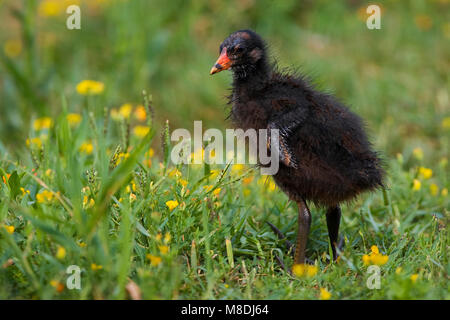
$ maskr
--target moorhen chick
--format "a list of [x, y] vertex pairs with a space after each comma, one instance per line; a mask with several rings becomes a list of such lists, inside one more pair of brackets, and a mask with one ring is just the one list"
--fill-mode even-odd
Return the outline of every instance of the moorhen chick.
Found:
[[267, 142], [268, 148], [277, 145], [280, 163], [278, 172], [274, 175], [274, 179], [279, 188], [298, 204], [298, 232], [294, 257], [294, 264], [305, 264], [305, 252], [311, 221], [311, 216], [307, 202], [311, 202], [320, 207], [327, 207], [326, 219], [334, 261], [337, 257], [336, 250], [341, 213], [340, 204], [351, 200], [364, 191], [371, 191], [383, 186], [384, 171], [382, 167], [382, 161], [372, 149], [365, 132], [362, 120], [334, 97], [318, 91], [301, 75], [292, 75], [278, 71], [276, 65], [268, 61], [265, 43], [259, 35], [250, 30], [239, 30], [227, 37], [220, 46], [220, 56], [209, 73], [214, 74], [230, 68], [233, 73], [232, 93], [230, 97], [231, 111], [230, 117], [235, 126], [244, 130], [251, 129], [279, 129], [279, 144]]

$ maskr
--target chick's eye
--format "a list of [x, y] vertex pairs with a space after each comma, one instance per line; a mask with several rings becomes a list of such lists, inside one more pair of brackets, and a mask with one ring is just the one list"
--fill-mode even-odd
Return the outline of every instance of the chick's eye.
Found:
[[235, 47], [234, 50], [235, 53], [241, 53], [243, 50], [243, 48], [241, 47]]

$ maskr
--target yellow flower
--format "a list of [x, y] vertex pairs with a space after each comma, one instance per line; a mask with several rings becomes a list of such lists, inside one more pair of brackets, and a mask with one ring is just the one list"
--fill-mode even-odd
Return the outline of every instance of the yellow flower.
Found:
[[134, 113], [135, 118], [140, 121], [142, 122], [146, 120], [147, 115], [145, 107], [141, 105], [138, 105], [135, 110]]
[[207, 186], [203, 186], [203, 187], [206, 193], [207, 192], [208, 192], [212, 190], [213, 186], [214, 185], [205, 185]]
[[427, 179], [431, 178], [432, 174], [433, 174], [432, 169], [427, 168], [423, 167], [421, 167], [419, 169], [419, 173], [424, 177], [422, 178]]
[[15, 227], [13, 226], [8, 225], [4, 225], [4, 227], [9, 234], [13, 234], [15, 230]]
[[389, 258], [387, 255], [378, 254], [375, 254], [371, 255], [371, 260], [372, 264], [377, 265], [383, 265], [387, 263]]
[[150, 148], [148, 152], [148, 155], [151, 159], [154, 155], [154, 149], [152, 148]]
[[162, 234], [160, 233], [158, 233], [155, 237], [156, 240], [159, 241], [162, 239]]
[[172, 170], [168, 172], [168, 176], [171, 177], [175, 177], [173, 176], [180, 177], [182, 176], [182, 173], [177, 169], [176, 168], [172, 169]]
[[213, 194], [217, 197], [218, 197], [221, 191], [221, 188], [216, 188], [213, 192]]
[[126, 103], [121, 106], [119, 110], [120, 115], [125, 119], [129, 119], [132, 109], [132, 105], [130, 103]]
[[53, 199], [54, 196], [52, 192], [47, 190], [44, 190], [40, 193], [36, 194], [36, 199], [38, 203], [50, 203]]
[[79, 151], [88, 155], [90, 155], [93, 151], [93, 146], [91, 142], [85, 142], [80, 146]]
[[217, 169], [213, 169], [212, 171], [211, 169], [211, 176], [209, 176], [213, 179], [217, 177], [220, 172], [221, 171]]
[[7, 40], [4, 45], [4, 52], [7, 57], [12, 58], [18, 57], [22, 50], [22, 43], [20, 40], [16, 39], [9, 39], [11, 40]]
[[91, 264], [91, 268], [93, 271], [97, 271], [103, 269], [103, 266], [102, 265], [98, 265], [94, 263]]
[[30, 190], [27, 190], [22, 187], [19, 189], [23, 192], [22, 193], [24, 197], [27, 193], [29, 195], [30, 194]]
[[77, 126], [80, 123], [82, 119], [81, 115], [76, 113], [71, 113], [67, 115], [67, 120], [70, 126], [73, 127]]
[[276, 185], [274, 181], [272, 179], [269, 183], [268, 188], [269, 191], [274, 191], [276, 189]]
[[252, 176], [248, 177], [247, 177], [242, 180], [243, 184], [246, 185], [250, 184], [253, 180], [255, 178]]
[[33, 124], [34, 130], [39, 131], [44, 129], [48, 129], [52, 126], [53, 122], [53, 120], [49, 117], [42, 117], [44, 118], [39, 118], [35, 120]]
[[362, 258], [364, 265], [367, 265], [365, 266], [369, 265], [371, 260], [369, 255], [366, 254], [362, 256]]
[[171, 200], [166, 202], [166, 206], [168, 207], [170, 211], [174, 210], [179, 204], [178, 201], [175, 200]]
[[416, 282], [418, 278], [419, 275], [418, 274], [414, 274], [410, 276], [410, 278], [412, 282]]
[[320, 288], [320, 300], [329, 300], [331, 298], [331, 294], [328, 290], [324, 288]]
[[102, 82], [91, 80], [83, 80], [77, 85], [76, 89], [79, 94], [84, 95], [96, 95], [102, 93], [104, 90], [104, 85]]
[[443, 188], [441, 192], [441, 194], [444, 198], [445, 197], [448, 195], [448, 189], [447, 188]]
[[169, 243], [171, 239], [171, 237], [170, 233], [167, 232], [164, 237], [164, 241], [165, 243]]
[[419, 160], [422, 160], [424, 155], [423, 152], [423, 150], [419, 147], [418, 147], [414, 149], [413, 152], [414, 157]]
[[137, 198], [135, 194], [134, 193], [130, 193], [129, 199], [131, 203], [132, 202], [136, 201]]
[[84, 242], [82, 241], [78, 243], [78, 246], [82, 248], [86, 247], [88, 245]]
[[236, 164], [232, 165], [231, 171], [235, 173], [241, 173], [245, 168], [246, 167], [242, 164]]
[[183, 179], [179, 179], [178, 182], [180, 184], [184, 187], [186, 187], [188, 185], [188, 181]]
[[64, 259], [66, 255], [66, 251], [64, 247], [59, 246], [56, 253], [56, 257], [60, 260]]
[[397, 267], [395, 271], [396, 274], [399, 275], [401, 274], [402, 270], [402, 268], [401, 267]]
[[161, 254], [164, 255], [168, 253], [169, 249], [169, 247], [165, 245], [160, 245], [159, 248]]
[[318, 270], [317, 266], [313, 265], [305, 264], [295, 264], [292, 269], [293, 274], [298, 277], [302, 277], [304, 276], [308, 277], [312, 277], [317, 274], [317, 270]]
[[45, 175], [50, 178], [50, 176], [51, 178], [53, 174], [53, 170], [49, 169], [48, 168], [45, 172]]
[[377, 265], [383, 265], [387, 263], [389, 258], [387, 255], [380, 254], [378, 247], [376, 245], [372, 245], [374, 246], [371, 246], [371, 253], [368, 255], [363, 255], [362, 258], [364, 265], [372, 265], [370, 264]]
[[40, 4], [38, 9], [39, 15], [46, 17], [57, 16], [64, 10], [63, 3], [60, 2], [62, 1], [56, 0], [45, 0], [40, 3]]
[[450, 129], [450, 117], [445, 117], [442, 121], [442, 127], [445, 129]]
[[146, 126], [142, 126], [138, 125], [139, 126], [134, 127], [133, 132], [136, 137], [141, 138], [145, 137], [148, 133], [150, 131], [150, 127]]
[[34, 146], [38, 148], [41, 148], [42, 144], [42, 142], [41, 138], [37, 137], [29, 139], [26, 140], [27, 147], [28, 146]]
[[64, 285], [60, 282], [56, 280], [51, 280], [50, 283], [50, 285], [56, 289], [56, 291], [60, 293], [61, 292], [64, 290]]
[[413, 184], [413, 188], [411, 188], [415, 191], [417, 191], [421, 189], [421, 183], [418, 179], [414, 179]]
[[147, 259], [149, 259], [151, 263], [152, 266], [156, 266], [160, 264], [162, 261], [161, 257], [155, 256], [151, 254], [147, 254]]
[[439, 187], [435, 184], [434, 183], [430, 185], [430, 191], [431, 195], [436, 196], [438, 195], [439, 191]]
[[89, 198], [86, 194], [83, 198], [83, 209], [88, 209], [94, 206], [95, 204], [95, 200], [91, 198]]

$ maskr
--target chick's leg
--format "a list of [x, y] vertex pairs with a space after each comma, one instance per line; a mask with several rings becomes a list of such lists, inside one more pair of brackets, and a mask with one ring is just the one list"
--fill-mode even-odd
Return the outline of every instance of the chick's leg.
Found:
[[308, 207], [304, 200], [298, 202], [299, 213], [298, 216], [298, 231], [294, 259], [294, 264], [304, 264], [306, 260], [305, 257], [306, 247], [310, 229], [311, 221], [311, 215]]
[[329, 207], [327, 210], [326, 215], [326, 219], [329, 237], [332, 249], [333, 256], [333, 260], [336, 260], [338, 256], [337, 255], [336, 248], [338, 245], [338, 238], [339, 230], [341, 215], [341, 210], [339, 206], [334, 206], [336, 207]]

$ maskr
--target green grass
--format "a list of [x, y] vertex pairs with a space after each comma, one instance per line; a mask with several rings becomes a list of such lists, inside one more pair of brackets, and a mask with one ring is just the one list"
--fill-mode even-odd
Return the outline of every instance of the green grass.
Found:
[[[0, 53], [0, 278], [0, 299], [121, 299], [130, 297], [126, 286], [134, 281], [146, 299], [318, 299], [321, 288], [326, 288], [334, 299], [449, 299], [448, 227], [450, 186], [448, 164], [449, 141], [448, 13], [446, 1], [382, 2], [382, 30], [369, 31], [357, 13], [367, 5], [364, 1], [338, 2], [259, 1], [219, 3], [155, 2], [135, 0], [131, 6], [129, 1], [116, 1], [93, 9], [83, 2], [82, 31], [65, 30], [64, 13], [57, 17], [39, 17], [36, 1], [0, 1], [2, 21], [6, 21], [8, 32], [0, 31], [0, 41], [20, 39], [23, 48], [18, 55]], [[252, 167], [188, 165], [175, 167], [166, 160], [172, 146], [167, 140], [169, 130], [182, 126], [190, 130], [194, 120], [203, 120], [203, 127], [228, 127], [223, 109], [230, 76], [224, 72], [211, 79], [208, 72], [217, 55], [219, 42], [233, 30], [250, 26], [266, 37], [282, 66], [303, 65], [302, 70], [312, 75], [320, 88], [332, 91], [366, 120], [376, 148], [384, 154], [388, 173], [387, 190], [365, 195], [343, 209], [341, 233], [346, 239], [339, 263], [327, 264], [329, 247], [324, 213], [312, 206], [313, 219], [307, 253], [319, 269], [313, 277], [291, 277], [280, 268], [276, 255], [291, 267], [292, 259], [264, 221], [275, 223], [291, 240], [295, 239], [297, 206]], [[362, 258], [374, 244], [390, 259], [381, 267], [381, 289], [372, 291], [366, 284], [369, 275]], [[127, 102], [153, 108], [155, 119], [114, 120], [110, 112]], [[78, 94], [75, 86], [85, 78], [104, 82], [105, 91], [92, 97]], [[66, 289], [66, 267], [77, 264], [81, 269], [81, 290]], [[146, 125], [152, 129], [144, 138], [132, 134], [136, 125]], [[50, 116], [52, 125], [34, 129], [35, 120]], [[69, 113], [81, 114], [81, 122], [73, 126], [66, 118]], [[151, 103], [141, 97], [143, 88], [153, 95]], [[171, 211], [166, 201], [178, 201], [178, 206]], [[92, 153], [79, 148], [92, 144]], [[25, 141], [39, 137], [40, 144]], [[170, 129], [163, 124], [169, 119]]]

